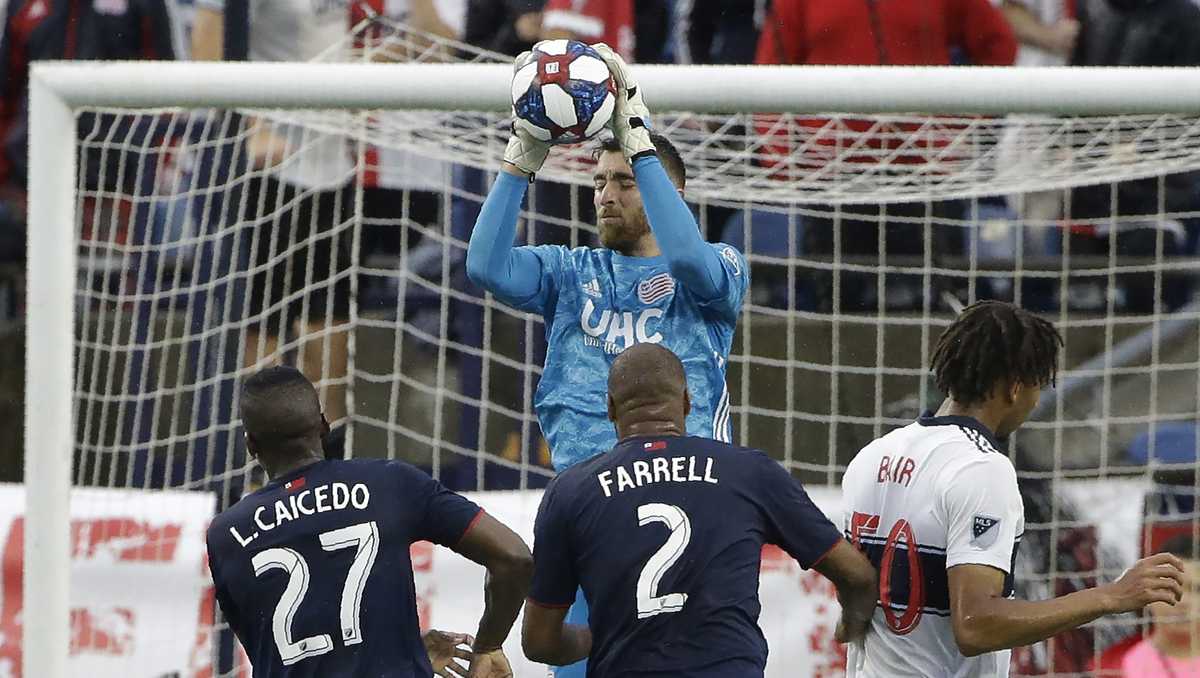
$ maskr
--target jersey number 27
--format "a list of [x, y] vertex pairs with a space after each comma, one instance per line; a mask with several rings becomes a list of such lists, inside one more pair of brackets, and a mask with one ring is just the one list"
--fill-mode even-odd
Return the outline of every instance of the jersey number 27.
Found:
[[[288, 583], [274, 611], [272, 621], [273, 636], [283, 664], [288, 665], [333, 651], [331, 635], [324, 634], [298, 639], [291, 638], [291, 621], [299, 608], [308, 589], [310, 577], [308, 564], [298, 552], [288, 548], [272, 548], [256, 553], [251, 562], [257, 577], [273, 569], [281, 569], [288, 573]], [[344, 584], [339, 609], [342, 643], [347, 646], [363, 642], [360, 625], [360, 612], [363, 590], [374, 563], [379, 546], [379, 535], [376, 523], [372, 521], [325, 532], [318, 536], [325, 552], [354, 547], [356, 551]]]

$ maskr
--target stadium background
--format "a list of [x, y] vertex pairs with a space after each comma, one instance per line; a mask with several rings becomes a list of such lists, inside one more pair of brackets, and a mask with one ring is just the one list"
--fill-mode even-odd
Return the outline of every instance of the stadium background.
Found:
[[[770, 450], [812, 486], [836, 484], [840, 468], [863, 443], [939, 399], [921, 373], [930, 343], [955, 306], [944, 297], [1020, 296], [1022, 303], [1068, 323], [1062, 400], [1048, 399], [1014, 449], [1033, 530], [1023, 549], [1027, 596], [1060, 593], [1093, 580], [1095, 569], [1114, 566], [1141, 546], [1141, 527], [1102, 540], [1102, 523], [1086, 511], [1094, 497], [1061, 491], [1063, 478], [1142, 481], [1142, 515], [1175, 527], [1193, 519], [1199, 331], [1191, 298], [1197, 243], [1195, 187], [1187, 171], [1153, 180], [1149, 213], [1085, 213], [1087, 201], [1106, 203], [1119, 183], [1104, 181], [1100, 198], [1076, 190], [1051, 229], [1020, 229], [1036, 207], [985, 194], [965, 200], [971, 213], [947, 217], [958, 243], [920, 235], [922, 246], [888, 262], [928, 272], [927, 254], [938, 258], [937, 270], [959, 270], [962, 284], [931, 285], [918, 275], [891, 277], [886, 300], [870, 296], [879, 271], [878, 252], [843, 254], [841, 261], [864, 267], [868, 283], [847, 282], [832, 307], [822, 295], [821, 243], [798, 234], [797, 223], [810, 209], [781, 203], [737, 204], [702, 182], [696, 208], [706, 235], [748, 248], [754, 270], [753, 318], [738, 336], [730, 370], [737, 440]], [[397, 141], [426, 123], [381, 114], [366, 124], [384, 142], [363, 148], [355, 180], [378, 191], [380, 210], [352, 226], [362, 231], [351, 425], [354, 454], [405, 458], [433, 471], [456, 490], [538, 488], [550, 476], [529, 403], [540, 359], [539, 324], [517, 315], [484, 310], [462, 278], [454, 242], [464, 240], [489, 172], [444, 161], [433, 170], [395, 171], [424, 141]], [[157, 259], [134, 256], [134, 266], [83, 270], [81, 308], [99, 309], [79, 328], [82, 336], [135, 350], [81, 355], [84, 394], [125, 391], [129, 408], [94, 406], [82, 427], [77, 484], [213, 490], [226, 502], [247, 483], [230, 401], [238, 355], [195, 345], [185, 308], [160, 272], [205, 268], [205, 247], [222, 247], [172, 203], [179, 176], [208, 175], [232, 197], [239, 189], [235, 134], [192, 155], [146, 151], [150, 137], [164, 149], [190, 141], [164, 138], [162, 121], [133, 122], [123, 144], [164, 160], [153, 212], [95, 201], [106, 217], [85, 217], [81, 252], [123, 252], [149, 242]], [[440, 20], [409, 28], [420, 17], [402, 2], [348, 3], [344, 42], [317, 57], [397, 58], [498, 61], [532, 38], [559, 30], [625, 45], [638, 62], [744, 63], [793, 61], [789, 38], [765, 2], [664, 2], [436, 3]], [[0, 373], [0, 410], [17, 422], [22, 415], [22, 179], [9, 150], [0, 220], [4, 368]], [[534, 191], [527, 237], [536, 242], [588, 242], [590, 192], [551, 176]], [[948, 44], [946, 64], [1047, 61], [998, 25], [1010, 15], [998, 13], [971, 23], [959, 44]], [[1110, 644], [1138, 628], [1127, 619], [1024, 654], [1023, 672], [1081, 671]], [[1079, 2], [1092, 18], [1065, 59], [1072, 63], [1110, 65], [1086, 50], [1088, 36], [1105, 35], [1120, 3]], [[1151, 245], [1108, 248], [1106, 236], [1086, 221], [1106, 216], [1146, 225]], [[187, 57], [190, 6], [172, 1], [154, 44], [171, 43], [177, 57]], [[757, 131], [700, 118], [667, 123], [679, 136], [719, 135], [735, 144]], [[2, 433], [0, 478], [20, 482], [22, 442], [15, 426]], [[1125, 44], [1105, 51], [1114, 65], [1157, 65], [1162, 56]], [[1075, 3], [1029, 2], [1047, 28], [1081, 12]], [[235, 21], [247, 5], [229, 2], [226, 51], [234, 59], [248, 37]], [[1, 120], [7, 148], [23, 148], [9, 108]], [[15, 12], [37, 4], [9, 0], [5, 50], [11, 50]], [[1192, 15], [1165, 1], [1151, 4], [1177, 13], [1184, 30], [1200, 29]], [[1048, 232], [1059, 240], [1033, 248], [1031, 234]], [[1198, 65], [1182, 51], [1164, 65]], [[233, 273], [218, 266], [204, 273], [219, 281]], [[118, 186], [115, 193], [140, 194], [141, 186]], [[990, 269], [979, 270], [979, 253], [987, 250]], [[889, 63], [920, 63], [892, 52]], [[131, 292], [152, 289], [151, 304]], [[1151, 271], [1150, 292], [1137, 274]], [[208, 412], [205, 422], [185, 415]]]

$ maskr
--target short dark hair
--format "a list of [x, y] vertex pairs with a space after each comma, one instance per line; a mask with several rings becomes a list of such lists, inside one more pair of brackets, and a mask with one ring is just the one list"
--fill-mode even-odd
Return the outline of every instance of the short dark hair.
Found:
[[1185, 560], [1200, 560], [1200, 552], [1196, 551], [1197, 546], [1197, 542], [1194, 535], [1190, 531], [1179, 534], [1168, 539], [1159, 547], [1158, 553], [1169, 553]]
[[[655, 132], [650, 132], [650, 139], [656, 149], [659, 158], [672, 182], [680, 190], [685, 189], [687, 174], [685, 164], [680, 153], [673, 143], [666, 137]], [[593, 152], [593, 159], [597, 159], [601, 153], [608, 152], [622, 153], [623, 149], [613, 136], [607, 136], [602, 138], [597, 149]]]
[[990, 397], [997, 385], [1007, 382], [1036, 386], [1054, 385], [1056, 379], [1058, 352], [1063, 343], [1061, 335], [1050, 322], [1013, 304], [991, 300], [978, 302], [966, 308], [939, 338], [933, 354], [932, 365], [938, 388], [963, 405], [981, 403]]
[[281, 365], [265, 368], [243, 381], [240, 398], [240, 407], [244, 430], [256, 441], [260, 451], [271, 453], [286, 453], [304, 447], [300, 444], [305, 440], [322, 434], [323, 422], [319, 398], [311, 381], [294, 367]]

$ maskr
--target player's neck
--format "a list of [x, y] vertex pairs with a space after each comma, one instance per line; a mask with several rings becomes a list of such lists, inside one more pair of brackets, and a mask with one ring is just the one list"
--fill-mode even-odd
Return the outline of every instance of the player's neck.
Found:
[[618, 426], [618, 436], [621, 441], [636, 437], [678, 437], [684, 435], [684, 426], [681, 422], [662, 420], [646, 420], [642, 421], [623, 423]]
[[1200, 655], [1200, 638], [1193, 639], [1191, 633], [1186, 629], [1181, 630], [1162, 628], [1155, 628], [1150, 637], [1150, 642], [1161, 655], [1179, 658], [1186, 658]]
[[1003, 420], [1003, 413], [996, 411], [988, 402], [967, 406], [963, 405], [952, 399], [946, 398], [936, 413], [937, 416], [956, 416], [971, 417], [978, 421], [990, 431], [993, 436], [997, 435], [997, 428]]
[[288, 474], [322, 460], [323, 457], [311, 452], [309, 455], [289, 458], [290, 459], [270, 462], [260, 459], [260, 463], [263, 467], [267, 474], [272, 479], [277, 478]]
[[619, 251], [622, 255], [630, 257], [644, 257], [642, 258], [656, 257], [661, 255], [661, 251], [658, 246], [655, 238], [649, 236], [640, 239], [623, 251]]

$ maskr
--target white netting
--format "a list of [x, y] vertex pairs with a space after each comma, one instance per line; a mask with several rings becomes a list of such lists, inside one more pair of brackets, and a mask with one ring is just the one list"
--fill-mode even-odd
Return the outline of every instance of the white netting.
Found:
[[[663, 113], [657, 127], [680, 147], [689, 170], [687, 195], [707, 236], [744, 249], [755, 278], [740, 325], [729, 372], [736, 441], [767, 449], [810, 484], [832, 484], [861, 445], [938, 401], [927, 375], [929, 347], [959, 305], [984, 297], [1012, 298], [1054, 319], [1067, 340], [1059, 398], [1049, 397], [1012, 447], [1030, 503], [1021, 574], [1028, 594], [1063, 592], [1101, 570], [1109, 577], [1138, 552], [1148, 519], [1193, 522], [1200, 358], [1200, 313], [1192, 301], [1200, 210], [1193, 173], [1200, 169], [1200, 118], [1171, 115], [1105, 117], [769, 114], [750, 111], [734, 115]], [[551, 475], [531, 405], [544, 353], [542, 322], [484, 297], [462, 274], [466, 240], [499, 161], [508, 126], [500, 115], [446, 111], [164, 111], [81, 110], [80, 265], [76, 391], [79, 445], [74, 482], [89, 486], [210, 489], [227, 498], [252, 483], [236, 420], [236, 381], [264, 362], [283, 360], [308, 368], [355, 455], [413, 460], [459, 490], [541, 487]], [[556, 149], [530, 193], [520, 238], [529, 243], [593, 244], [590, 147]], [[375, 20], [360, 27], [330, 59], [504, 62], [508, 59]], [[1075, 675], [1136, 621], [1123, 618], [1020, 655], [1022, 674]], [[1116, 491], [1128, 516], [1122, 529], [1107, 528], [1093, 498]]]

